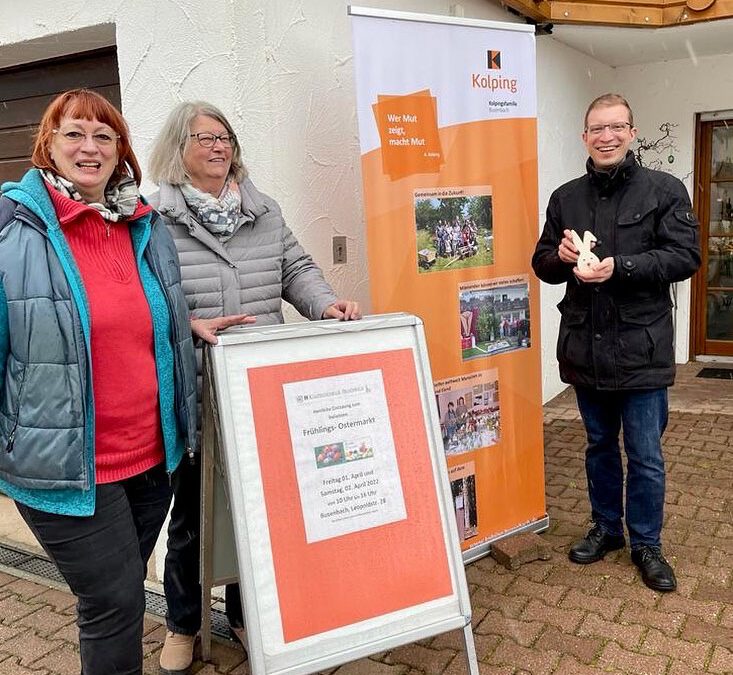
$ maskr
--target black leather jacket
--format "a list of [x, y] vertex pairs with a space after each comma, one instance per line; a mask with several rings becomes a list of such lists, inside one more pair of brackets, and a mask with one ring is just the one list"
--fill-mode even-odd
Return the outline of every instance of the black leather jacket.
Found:
[[[532, 259], [533, 270], [540, 279], [551, 284], [567, 283], [565, 296], [558, 306], [562, 316], [557, 345], [557, 356], [562, 380], [570, 384], [605, 390], [647, 389], [668, 386], [675, 380], [670, 284], [691, 277], [701, 264], [697, 221], [684, 185], [670, 174], [640, 167], [630, 151], [623, 162], [610, 173], [596, 171], [590, 158], [587, 163], [587, 174], [560, 187], [552, 195], [548, 204], [546, 222]], [[589, 229], [598, 239], [594, 252], [601, 259], [614, 257], [614, 275], [602, 284], [578, 282], [572, 272], [573, 266], [560, 261], [557, 249], [565, 229], [574, 229], [582, 236], [584, 230]]]

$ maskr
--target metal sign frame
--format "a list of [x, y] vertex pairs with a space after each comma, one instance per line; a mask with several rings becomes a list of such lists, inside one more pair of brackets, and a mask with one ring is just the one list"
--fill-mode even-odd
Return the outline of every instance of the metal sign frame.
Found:
[[[356, 322], [329, 321], [237, 329], [221, 334], [218, 345], [210, 347], [205, 369], [204, 412], [204, 452], [214, 459], [202, 473], [203, 503], [202, 534], [202, 594], [204, 598], [204, 615], [208, 613], [211, 584], [217, 579], [231, 581], [226, 563], [214, 574], [215, 548], [222, 545], [213, 521], [216, 465], [224, 477], [233, 529], [247, 633], [249, 665], [253, 675], [306, 675], [451, 630], [462, 629], [466, 648], [467, 673], [479, 674], [471, 625], [471, 608], [456, 526], [422, 322], [410, 314], [391, 314], [368, 317]], [[272, 552], [257, 530], [265, 512], [264, 499], [252, 499], [253, 491], [262, 498], [262, 477], [259, 472], [257, 440], [247, 406], [249, 391], [245, 369], [266, 365], [281, 365], [319, 359], [405, 348], [412, 350], [435, 490], [452, 591], [448, 597], [311, 636], [273, 646], [265, 637], [273, 632], [267, 608], [278, 594], [262, 576]], [[208, 656], [210, 624], [203, 622], [204, 657]]]

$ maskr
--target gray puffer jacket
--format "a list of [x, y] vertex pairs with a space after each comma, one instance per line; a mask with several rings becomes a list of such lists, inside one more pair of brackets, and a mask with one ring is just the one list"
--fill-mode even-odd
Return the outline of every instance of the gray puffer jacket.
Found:
[[311, 257], [306, 253], [284, 221], [278, 203], [258, 191], [248, 178], [240, 183], [244, 221], [228, 241], [222, 242], [199, 223], [189, 209], [179, 188], [169, 184], [161, 184], [159, 192], [151, 196], [149, 201], [159, 212], [173, 236], [180, 258], [183, 288], [193, 317], [207, 318], [244, 313], [257, 316], [257, 325], [283, 323], [281, 299], [291, 303], [305, 318], [319, 320], [326, 308], [336, 301], [336, 295]]

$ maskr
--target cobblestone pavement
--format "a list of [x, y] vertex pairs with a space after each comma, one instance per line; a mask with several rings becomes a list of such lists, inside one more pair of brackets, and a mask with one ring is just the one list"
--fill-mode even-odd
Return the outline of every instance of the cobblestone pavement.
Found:
[[[545, 406], [545, 439], [547, 498], [550, 527], [541, 537], [551, 546], [551, 559], [529, 563], [512, 572], [486, 557], [466, 567], [473, 609], [474, 634], [481, 675], [582, 675], [605, 674], [694, 675], [698, 673], [733, 673], [733, 491], [733, 381], [695, 378], [703, 364], [690, 364], [680, 369], [677, 384], [671, 393], [671, 416], [665, 442], [668, 477], [664, 537], [666, 554], [676, 569], [680, 588], [676, 593], [660, 595], [644, 587], [625, 549], [608, 555], [604, 561], [584, 567], [572, 565], [566, 557], [567, 546], [587, 528], [588, 511], [582, 455], [584, 436], [572, 395], [565, 392]], [[0, 572], [0, 675], [77, 675], [79, 671], [73, 601], [69, 593], [30, 578], [19, 578], [8, 572]], [[329, 672], [339, 675], [457, 675], [465, 672], [460, 632], [452, 632], [345, 665]], [[224, 673], [243, 675], [249, 672], [243, 650], [215, 642], [211, 664], [196, 663], [193, 670], [201, 675]], [[158, 673], [157, 659], [165, 628], [148, 617], [144, 641], [146, 658], [144, 673]]]

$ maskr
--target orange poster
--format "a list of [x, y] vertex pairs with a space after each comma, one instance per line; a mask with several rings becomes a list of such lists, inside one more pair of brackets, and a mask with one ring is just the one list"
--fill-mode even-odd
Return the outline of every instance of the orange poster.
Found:
[[288, 643], [454, 594], [446, 549], [413, 353], [409, 348], [247, 369], [262, 482], [284, 643]]
[[538, 281], [529, 273], [531, 255], [538, 230], [535, 46], [532, 28], [513, 24], [471, 25], [436, 18], [423, 20], [365, 19], [353, 25], [357, 98], [372, 304], [375, 312], [405, 311], [419, 316], [424, 321], [458, 530], [466, 558], [481, 554], [491, 540], [520, 529], [539, 529], [547, 524], [544, 491]]

